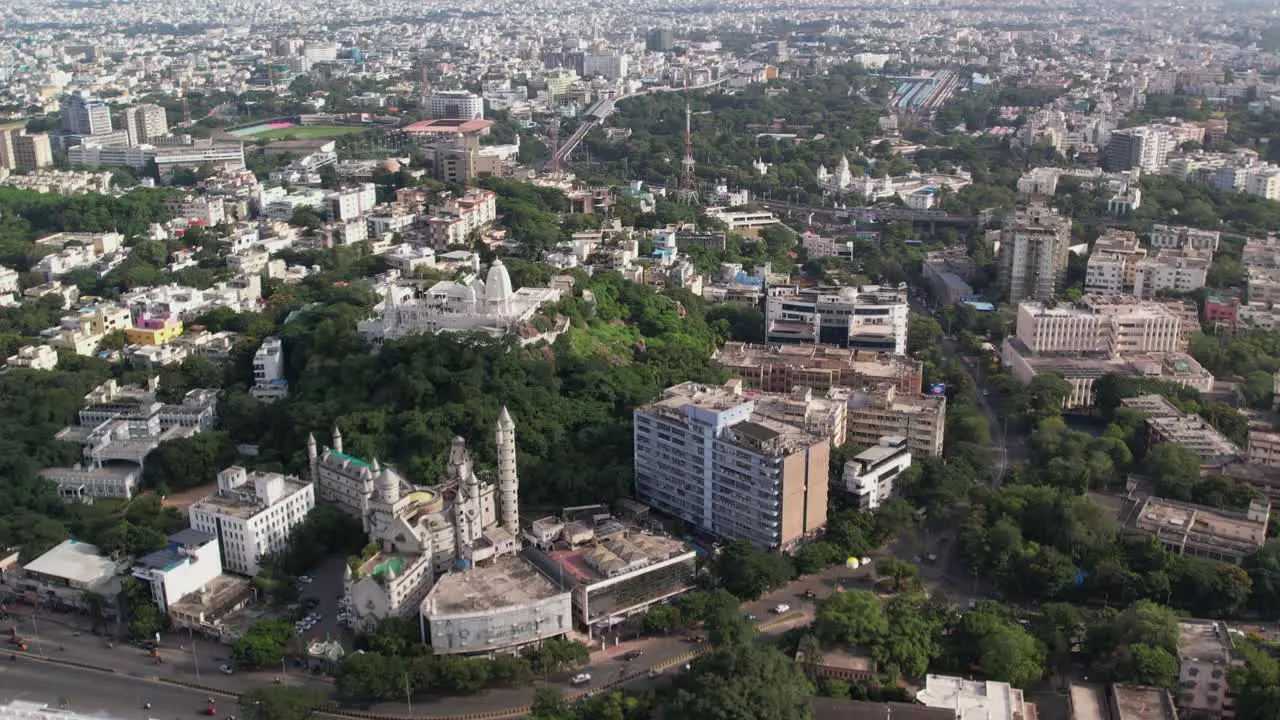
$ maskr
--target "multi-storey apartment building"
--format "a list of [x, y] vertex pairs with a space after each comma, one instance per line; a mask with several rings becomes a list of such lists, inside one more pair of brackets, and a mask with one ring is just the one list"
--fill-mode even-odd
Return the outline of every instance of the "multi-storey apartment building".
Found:
[[1000, 284], [1012, 303], [1028, 299], [1048, 300], [1054, 297], [1058, 286], [1065, 274], [1071, 235], [1071, 220], [1045, 205], [1034, 204], [1020, 208], [1005, 219], [1000, 235], [1001, 241], [998, 267]]
[[1051, 307], [1039, 302], [1024, 302], [1019, 305], [1016, 339], [1030, 352], [1038, 354], [1103, 354], [1115, 356], [1140, 353], [1186, 351], [1186, 342], [1182, 333], [1182, 318], [1163, 304], [1144, 302], [1122, 296], [1088, 296], [1080, 305]]
[[662, 399], [635, 409], [634, 440], [636, 491], [638, 498], [665, 513], [691, 523], [706, 532], [732, 540], [745, 540], [761, 547], [788, 550], [825, 528], [830, 440], [757, 413], [755, 400], [730, 389], [686, 383], [667, 389]]
[[1154, 224], [1149, 235], [1150, 244], [1153, 248], [1162, 249], [1176, 249], [1191, 250], [1211, 254], [1217, 251], [1220, 240], [1221, 232], [1181, 226], [1174, 226], [1162, 224]]
[[1085, 284], [1085, 291], [1089, 293], [1108, 294], [1132, 293], [1138, 263], [1146, 257], [1146, 249], [1142, 247], [1136, 233], [1111, 229], [1096, 241], [1089, 254]]
[[1154, 298], [1162, 289], [1180, 293], [1188, 293], [1204, 287], [1207, 280], [1207, 275], [1211, 260], [1210, 256], [1188, 253], [1187, 251], [1166, 249], [1158, 251], [1155, 255], [1137, 262], [1135, 271], [1133, 293], [1138, 299]]
[[906, 438], [908, 448], [913, 455], [938, 457], [942, 454], [945, 436], [946, 395], [900, 393], [894, 386], [886, 384], [865, 390], [856, 390], [849, 396], [846, 421], [846, 442], [861, 445], [876, 445], [884, 436], [898, 436]]
[[192, 505], [188, 512], [191, 527], [217, 537], [222, 553], [222, 564], [226, 570], [250, 576], [258, 574], [261, 556], [284, 550], [290, 530], [303, 521], [315, 504], [314, 485], [276, 473], [248, 472], [243, 467], [233, 466], [218, 473], [216, 492]]
[[1231, 668], [1242, 664], [1243, 660], [1235, 654], [1233, 637], [1224, 622], [1210, 620], [1187, 620], [1179, 623], [1178, 651], [1179, 670], [1177, 703], [1181, 717], [1191, 720], [1228, 720], [1236, 716], [1234, 698], [1228, 684], [1228, 675]]
[[284, 372], [284, 364], [283, 343], [279, 337], [272, 336], [264, 339], [253, 358], [253, 368], [254, 384], [250, 389], [250, 394], [261, 401], [270, 402], [287, 397], [289, 388]]
[[868, 351], [905, 354], [908, 307], [905, 289], [886, 289], [878, 286], [849, 287], [835, 286], [803, 287], [795, 285], [777, 285], [769, 288], [766, 303], [766, 340], [771, 343], [790, 344], [822, 344]]

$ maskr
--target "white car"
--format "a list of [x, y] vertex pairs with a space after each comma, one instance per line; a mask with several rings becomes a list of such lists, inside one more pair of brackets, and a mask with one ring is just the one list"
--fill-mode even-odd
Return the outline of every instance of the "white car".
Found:
[[227, 664], [223, 664], [218, 668], [223, 674], [228, 675], [233, 675], [233, 668]]
[[314, 578], [307, 576], [299, 576], [298, 581], [302, 584], [309, 584], [313, 582]]
[[784, 603], [776, 605], [773, 609], [774, 614], [782, 614], [787, 612], [790, 610], [790, 606]]
[[580, 673], [573, 676], [571, 680], [571, 685], [582, 685], [591, 682], [591, 675], [588, 673]]

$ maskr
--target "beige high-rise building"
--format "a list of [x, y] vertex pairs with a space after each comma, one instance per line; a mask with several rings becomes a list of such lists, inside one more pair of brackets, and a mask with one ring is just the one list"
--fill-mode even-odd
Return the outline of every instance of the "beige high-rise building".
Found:
[[14, 164], [17, 168], [36, 169], [53, 165], [53, 157], [49, 138], [47, 134], [27, 134], [24, 129], [11, 132], [11, 139]]
[[129, 145], [133, 146], [153, 142], [155, 139], [169, 135], [169, 129], [165, 108], [152, 104], [144, 104], [125, 109], [122, 113], [122, 124], [128, 135]]
[[1085, 286], [1085, 292], [1091, 293], [1112, 294], [1132, 292], [1138, 264], [1148, 254], [1134, 232], [1110, 229], [1096, 241], [1089, 253]]
[[1050, 307], [1038, 302], [1024, 302], [1019, 305], [1016, 339], [1032, 353], [1047, 354], [1124, 356], [1141, 353], [1186, 351], [1187, 344], [1182, 331], [1182, 318], [1164, 304], [1139, 301], [1129, 296], [1102, 296], [1090, 295], [1085, 297], [1081, 305]]
[[668, 388], [662, 399], [634, 410], [634, 447], [637, 497], [663, 513], [686, 520], [701, 530], [729, 540], [744, 540], [761, 547], [790, 551], [826, 526], [830, 439], [756, 412], [756, 400], [741, 393], [740, 385], [713, 387], [687, 383]]
[[1071, 219], [1060, 215], [1056, 210], [1041, 204], [1021, 207], [1006, 218], [1000, 234], [999, 281], [1011, 303], [1029, 299], [1044, 300], [1052, 299], [1066, 272], [1072, 225]]

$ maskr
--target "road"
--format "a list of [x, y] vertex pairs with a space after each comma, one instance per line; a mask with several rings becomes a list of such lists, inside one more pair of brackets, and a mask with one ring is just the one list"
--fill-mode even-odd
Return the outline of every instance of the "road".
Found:
[[[0, 660], [0, 702], [23, 700], [58, 706], [65, 701], [67, 708], [78, 713], [132, 719], [157, 718], [161, 720], [196, 717], [205, 706], [206, 694], [197, 691], [139, 680], [122, 682], [120, 677], [21, 658], [17, 661]], [[234, 701], [224, 700], [218, 703], [220, 715], [235, 713]], [[142, 706], [149, 701], [153, 707], [148, 711]]]

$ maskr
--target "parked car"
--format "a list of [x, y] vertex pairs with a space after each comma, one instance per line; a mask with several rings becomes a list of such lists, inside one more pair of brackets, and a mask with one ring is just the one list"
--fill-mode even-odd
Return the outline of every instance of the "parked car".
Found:
[[623, 654], [620, 658], [624, 661], [633, 661], [639, 658], [644, 654], [643, 651], [637, 650], [632, 650]]
[[232, 675], [234, 671], [230, 665], [226, 664], [221, 664], [219, 670], [225, 675]]
[[782, 614], [788, 612], [790, 609], [790, 605], [783, 603], [776, 605], [773, 609], [774, 614]]
[[576, 685], [582, 685], [591, 682], [591, 675], [588, 673], [580, 673], [573, 676], [571, 680], [571, 684]]

